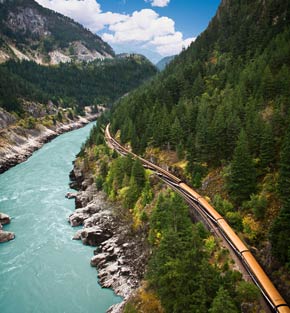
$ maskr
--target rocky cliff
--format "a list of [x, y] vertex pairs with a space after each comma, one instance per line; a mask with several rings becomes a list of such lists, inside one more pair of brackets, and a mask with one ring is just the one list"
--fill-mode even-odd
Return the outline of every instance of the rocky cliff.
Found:
[[0, 3], [0, 62], [4, 62], [10, 59], [31, 60], [41, 64], [57, 64], [62, 62], [81, 61], [92, 61], [96, 59], [111, 58], [114, 56], [113, 49], [98, 36], [93, 34], [71, 19], [48, 9], [42, 7], [33, 0], [2, 0]]

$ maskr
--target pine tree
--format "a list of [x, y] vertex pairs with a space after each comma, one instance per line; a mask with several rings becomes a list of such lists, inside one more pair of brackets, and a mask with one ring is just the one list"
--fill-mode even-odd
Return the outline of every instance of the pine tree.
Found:
[[251, 194], [255, 192], [256, 184], [255, 180], [256, 178], [255, 170], [248, 146], [248, 143], [245, 131], [242, 129], [239, 136], [236, 147], [234, 151], [233, 158], [231, 164], [231, 170], [228, 185], [229, 192], [232, 199], [237, 205], [241, 205], [243, 201], [248, 200]]
[[290, 128], [289, 126], [284, 138], [281, 153], [280, 164], [279, 179], [279, 183], [278, 187], [280, 195], [282, 202], [282, 207], [280, 212], [278, 216], [275, 220], [271, 229], [270, 234], [270, 238], [272, 245], [273, 254], [283, 263], [290, 263], [290, 200], [289, 196], [290, 192]]
[[262, 91], [265, 99], [268, 100], [273, 98], [275, 94], [275, 85], [273, 75], [269, 66], [267, 65], [265, 69], [263, 74], [262, 87]]
[[175, 117], [174, 123], [172, 125], [170, 129], [170, 142], [175, 150], [180, 142], [181, 142], [182, 138], [182, 128], [179, 120], [178, 117]]
[[138, 159], [136, 159], [133, 164], [131, 174], [131, 178], [132, 176], [135, 180], [138, 188], [140, 190], [144, 187], [146, 180], [145, 175], [145, 171], [140, 160]]
[[273, 166], [275, 162], [275, 143], [273, 134], [273, 130], [270, 124], [266, 124], [263, 128], [263, 131], [261, 135], [260, 153], [261, 167], [264, 169], [268, 167], [269, 168], [273, 167]]
[[229, 294], [223, 287], [220, 287], [210, 309], [209, 308], [209, 313], [219, 313], [223, 312], [232, 313], [237, 313], [239, 312]]
[[280, 195], [281, 198], [284, 206], [288, 208], [290, 208], [290, 197], [289, 199], [290, 191], [290, 127], [289, 125], [284, 138], [281, 151], [280, 161], [279, 182], [278, 187]]

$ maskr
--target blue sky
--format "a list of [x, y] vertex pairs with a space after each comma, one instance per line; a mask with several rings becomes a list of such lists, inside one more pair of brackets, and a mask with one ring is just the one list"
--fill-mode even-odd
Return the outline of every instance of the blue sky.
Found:
[[135, 52], [144, 54], [155, 63], [164, 57], [169, 55], [178, 54], [184, 47], [186, 48], [207, 26], [209, 22], [214, 15], [221, 0], [128, 0], [35, 0], [40, 4], [72, 18], [102, 37], [105, 41], [109, 43], [117, 53], [126, 52]]

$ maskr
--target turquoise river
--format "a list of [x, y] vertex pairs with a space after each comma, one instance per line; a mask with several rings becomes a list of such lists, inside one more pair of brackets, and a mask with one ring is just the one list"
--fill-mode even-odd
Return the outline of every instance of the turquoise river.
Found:
[[69, 190], [69, 173], [72, 168], [72, 162], [93, 125], [92, 123], [83, 128], [66, 133], [46, 144], [26, 161], [0, 175], [0, 211], [9, 215], [12, 219], [11, 224], [5, 226], [4, 230], [13, 231], [16, 236], [15, 240], [0, 244], [0, 313], [104, 313], [112, 304], [120, 302], [121, 298], [116, 296], [112, 290], [102, 289], [97, 283], [97, 271], [90, 267], [90, 259], [93, 255], [93, 248], [83, 245], [78, 241], [71, 240], [77, 229], [68, 225], [67, 218], [74, 209], [74, 201], [65, 199], [65, 195]]

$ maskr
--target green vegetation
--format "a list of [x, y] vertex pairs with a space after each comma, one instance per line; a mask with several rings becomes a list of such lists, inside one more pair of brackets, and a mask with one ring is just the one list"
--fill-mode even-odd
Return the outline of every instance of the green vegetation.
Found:
[[[123, 208], [122, 217], [130, 221], [137, 236], [141, 231], [146, 233], [153, 252], [148, 265], [145, 286], [141, 287], [137, 294], [127, 303], [124, 312], [164, 313], [171, 312], [181, 313], [194, 312], [219, 312], [221, 297], [224, 296], [223, 310], [231, 312], [241, 312], [240, 303], [249, 303], [256, 310], [258, 306], [259, 293], [254, 285], [245, 283], [241, 278], [241, 274], [232, 270], [227, 253], [219, 248], [218, 241], [199, 223], [193, 224], [189, 216], [188, 207], [184, 202], [182, 198], [151, 177], [149, 171], [144, 170], [139, 160], [135, 160], [128, 156], [120, 157], [105, 145], [102, 136], [102, 128], [106, 125], [109, 112], [100, 118], [96, 126], [92, 129], [91, 134], [79, 154], [79, 159], [87, 166], [87, 170], [93, 171], [97, 188], [105, 191], [109, 199], [121, 203]], [[227, 201], [218, 196], [215, 200], [224, 211], [233, 213], [233, 206]], [[241, 228], [244, 226], [240, 217]]]
[[255, 192], [256, 178], [254, 165], [249, 151], [247, 139], [246, 134], [243, 129], [242, 129], [237, 142], [237, 145], [234, 151], [231, 166], [228, 185], [229, 192], [231, 197], [235, 203], [239, 204], [248, 199], [251, 194]]
[[[260, 259], [267, 266], [263, 253], [268, 257], [271, 252], [280, 271], [275, 273], [275, 269], [267, 268], [286, 295], [288, 291], [285, 282], [289, 276], [290, 245], [289, 241], [290, 209], [289, 205], [290, 141], [289, 119], [290, 85], [290, 2], [281, 0], [249, 1], [223, 1], [216, 16], [208, 27], [189, 48], [176, 57], [165, 70], [152, 80], [120, 100], [113, 108], [111, 119], [111, 127], [118, 138], [135, 152], [149, 157], [153, 149], [177, 156], [180, 166], [176, 165], [173, 169], [196, 187], [207, 188], [212, 178], [216, 186], [211, 194], [215, 206], [248, 243], [257, 246]], [[148, 267], [146, 292], [153, 293], [160, 301], [165, 312], [240, 312], [242, 307], [238, 304], [255, 302], [248, 311], [258, 311], [256, 300], [259, 294], [255, 288], [241, 280], [240, 275], [232, 270], [227, 253], [218, 247], [218, 242], [199, 225], [192, 225], [186, 205], [175, 195], [161, 184], [153, 184], [146, 171], [137, 175], [139, 164], [129, 158], [117, 158], [103, 146], [95, 147], [103, 142], [97, 130], [82, 151], [83, 157], [88, 159], [86, 150], [95, 151], [99, 165], [96, 171], [96, 182], [99, 189], [103, 188], [111, 199], [121, 202], [127, 209], [128, 216], [133, 219], [135, 228], [147, 231], [153, 253]], [[139, 305], [145, 302], [134, 299], [127, 306], [125, 312], [141, 312]], [[101, 175], [102, 162], [111, 162]], [[156, 303], [153, 312], [162, 312]]]
[[290, 201], [289, 197], [290, 191], [290, 127], [288, 127], [286, 134], [284, 138], [282, 146], [280, 164], [279, 187], [280, 196], [282, 201], [282, 207], [271, 229], [271, 240], [273, 247], [273, 251], [275, 255], [282, 261], [286, 263], [290, 268], [290, 236], [289, 238], [290, 230]]
[[133, 56], [125, 58], [120, 58], [109, 60], [97, 60], [88, 64], [61, 64], [58, 66], [40, 66], [33, 62], [24, 61], [20, 62], [10, 61], [0, 65], [0, 106], [4, 108], [8, 111], [14, 111], [20, 115], [23, 111], [21, 104], [23, 100], [37, 101], [41, 103], [46, 103], [51, 99], [57, 106], [68, 107], [74, 107], [81, 113], [83, 106], [102, 103], [109, 104], [131, 90], [135, 88], [142, 82], [156, 73], [156, 70], [150, 62], [144, 58], [140, 60]]
[[113, 109], [111, 125], [114, 132], [120, 131], [120, 139], [122, 143], [130, 142], [133, 151], [139, 154], [148, 153], [150, 147], [158, 147], [171, 153], [175, 152], [182, 162], [184, 157], [188, 164], [180, 171], [190, 184], [196, 187], [202, 187], [202, 181], [208, 173], [219, 171], [221, 177], [218, 188], [223, 198], [235, 204], [232, 209], [222, 208], [226, 217], [236, 230], [243, 232], [249, 243], [261, 246], [265, 242], [259, 239], [271, 240], [273, 253], [282, 266], [289, 262], [290, 243], [284, 238], [289, 237], [289, 210], [286, 198], [289, 194], [287, 169], [289, 157], [286, 143], [289, 138], [286, 131], [290, 116], [289, 106], [290, 96], [290, 1], [267, 0], [246, 2], [236, 1], [223, 1], [216, 15], [207, 28], [188, 49], [184, 51], [172, 61], [166, 69], [155, 78], [120, 101]]

